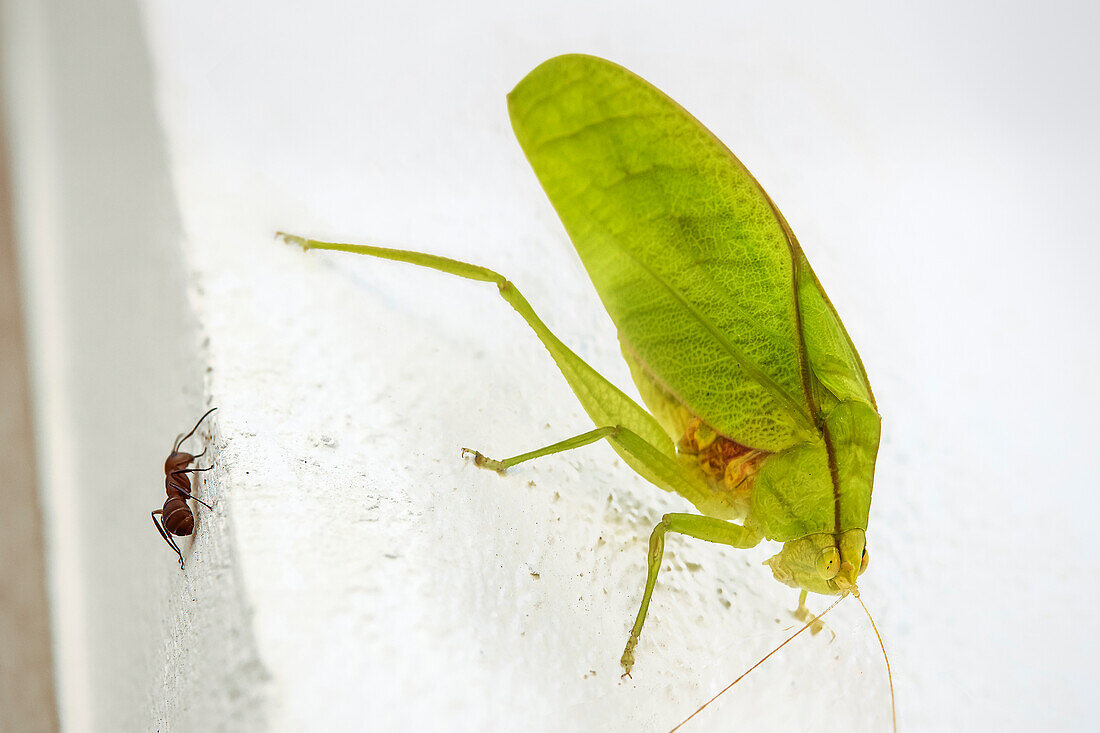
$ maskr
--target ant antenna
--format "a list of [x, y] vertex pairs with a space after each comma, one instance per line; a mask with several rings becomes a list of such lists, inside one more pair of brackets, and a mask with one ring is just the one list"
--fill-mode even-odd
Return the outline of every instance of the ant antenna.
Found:
[[217, 407], [213, 407], [203, 415], [188, 434], [181, 438], [177, 438], [172, 450], [176, 452], [181, 444], [193, 435], [199, 426], [207, 416], [217, 409]]
[[826, 610], [807, 621], [803, 627], [789, 637], [783, 642], [710, 699], [672, 729], [669, 733], [674, 733], [721, 696], [790, 642], [830, 611], [843, 600], [845, 596], [841, 596], [829, 606]]
[[891, 697], [892, 714], [893, 732], [897, 733], [896, 707], [894, 687], [890, 663], [884, 645], [883, 641], [875, 623], [869, 611], [859, 595], [855, 595], [866, 614], [870, 622], [882, 649], [887, 670]]

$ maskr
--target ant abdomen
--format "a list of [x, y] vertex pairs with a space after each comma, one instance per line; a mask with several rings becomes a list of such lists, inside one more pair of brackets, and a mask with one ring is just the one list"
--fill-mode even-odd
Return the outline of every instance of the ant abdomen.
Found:
[[187, 536], [193, 533], [195, 522], [193, 512], [182, 497], [169, 497], [162, 508], [161, 520], [165, 529], [171, 534], [179, 536]]

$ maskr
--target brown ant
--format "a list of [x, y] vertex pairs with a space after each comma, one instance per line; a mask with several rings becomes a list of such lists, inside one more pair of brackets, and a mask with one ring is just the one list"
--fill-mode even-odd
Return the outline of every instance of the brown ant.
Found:
[[[187, 536], [192, 534], [195, 522], [193, 513], [186, 500], [193, 499], [209, 509], [210, 505], [192, 495], [190, 478], [186, 474], [210, 470], [214, 465], [204, 468], [187, 468], [194, 460], [204, 455], [206, 450], [199, 454], [193, 455], [179, 450], [180, 445], [193, 435], [205, 418], [218, 408], [215, 407], [206, 412], [187, 435], [179, 434], [173, 446], [172, 451], [165, 462], [165, 489], [168, 497], [162, 509], [151, 511], [151, 517], [161, 535], [177, 554], [182, 569], [185, 565], [182, 553], [170, 535]], [[156, 519], [159, 513], [161, 520]]]

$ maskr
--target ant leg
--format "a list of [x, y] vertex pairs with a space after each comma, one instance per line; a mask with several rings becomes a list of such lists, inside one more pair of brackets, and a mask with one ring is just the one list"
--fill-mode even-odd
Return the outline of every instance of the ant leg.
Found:
[[208, 510], [213, 511], [213, 507], [201, 499], [193, 495], [188, 494], [188, 498], [193, 499], [208, 509]]
[[151, 512], [151, 516], [154, 523], [161, 535], [176, 553], [179, 557], [181, 569], [184, 569], [184, 561], [182, 553], [168, 532], [163, 527], [161, 523], [157, 520], [156, 515], [163, 515], [163, 510], [156, 510]]
[[205, 419], [205, 418], [218, 408], [214, 407], [207, 411], [199, 420], [188, 434], [181, 439], [178, 438], [173, 448], [173, 452], [176, 452], [181, 444], [193, 435], [199, 426]]
[[192, 499], [199, 503], [208, 509], [208, 510], [213, 511], [213, 507], [201, 499], [193, 495], [188, 494], [188, 498]]

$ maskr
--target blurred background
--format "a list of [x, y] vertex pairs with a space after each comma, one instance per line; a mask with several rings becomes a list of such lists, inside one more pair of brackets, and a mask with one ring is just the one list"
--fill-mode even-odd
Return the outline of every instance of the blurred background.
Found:
[[[315, 567], [345, 563], [348, 545], [317, 519], [334, 495], [309, 493], [315, 476], [416, 487], [425, 481], [407, 456], [451, 455], [440, 434], [523, 451], [552, 423], [555, 439], [585, 429], [544, 355], [498, 302], [468, 305], [464, 288], [336, 259], [306, 265], [269, 241], [276, 229], [432, 251], [488, 265], [514, 279], [563, 338], [621, 385], [627, 383], [610, 328], [509, 130], [503, 95], [542, 59], [570, 51], [606, 56], [647, 78], [691, 111], [741, 158], [784, 211], [864, 358], [884, 418], [865, 594], [892, 655], [901, 730], [1091, 730], [1098, 571], [1097, 306], [1100, 97], [1099, 10], [1087, 2], [765, 3], [434, 3], [0, 0], [0, 395], [0, 730], [292, 730], [303, 721], [349, 731], [363, 710], [354, 690], [385, 689], [378, 655], [334, 638], [371, 606], [391, 620], [428, 596], [438, 577], [410, 581], [409, 599], [388, 594], [416, 573], [415, 562], [355, 597]], [[640, 543], [656, 515], [680, 505], [631, 480], [608, 454], [579, 463], [583, 480], [531, 468], [540, 495], [561, 491], [565, 505], [467, 505], [413, 493], [397, 515], [418, 517], [411, 555], [426, 560], [457, 532], [444, 515], [516, 527], [543, 509], [576, 530], [539, 526], [533, 539], [476, 530], [489, 546], [449, 624], [499, 624], [537, 646], [539, 612], [572, 628], [579, 647], [593, 640], [600, 676], [561, 680], [557, 660], [529, 668], [495, 667], [506, 646], [451, 650], [469, 665], [435, 688], [402, 696], [422, 657], [392, 682], [407, 717], [369, 709], [378, 729], [509, 729], [526, 709], [528, 729], [665, 729], [743, 669], [756, 647], [731, 646], [738, 635], [767, 644], [788, 599], [761, 570], [715, 569], [742, 556], [685, 546], [673, 568], [705, 567], [689, 584], [670, 575], [661, 629], [652, 640], [660, 672], [634, 694], [612, 685], [620, 630], [639, 591]], [[837, 644], [793, 652], [699, 730], [886, 729], [890, 715], [876, 646], [868, 646], [859, 616], [837, 609]], [[216, 399], [225, 473], [226, 509], [195, 538], [196, 576], [182, 576], [144, 515], [162, 502], [157, 472], [172, 438], [196, 419]], [[530, 608], [519, 601], [489, 566], [520, 567], [506, 548], [541, 546], [565, 532], [623, 543], [625, 561], [597, 559], [573, 573], [577, 541], [546, 554]], [[448, 490], [484, 480], [433, 466], [427, 477]], [[355, 659], [303, 670], [310, 647]], [[310, 433], [309, 447], [240, 442]], [[601, 517], [607, 494], [625, 498], [622, 520]], [[558, 607], [556, 597], [602, 594], [619, 599]], [[475, 318], [496, 344], [460, 336]], [[281, 610], [269, 587], [306, 600]], [[260, 455], [284, 472], [260, 482]], [[330, 388], [357, 379], [377, 386], [350, 393]], [[331, 417], [354, 414], [333, 442]], [[714, 587], [740, 589], [731, 610]], [[416, 629], [407, 648], [432, 645]], [[374, 567], [331, 571], [364, 578]], [[570, 567], [557, 586], [546, 569]], [[504, 394], [499, 410], [475, 401]], [[589, 490], [593, 505], [568, 503]], [[346, 662], [375, 672], [347, 675]]]

